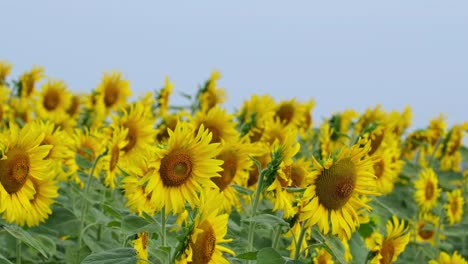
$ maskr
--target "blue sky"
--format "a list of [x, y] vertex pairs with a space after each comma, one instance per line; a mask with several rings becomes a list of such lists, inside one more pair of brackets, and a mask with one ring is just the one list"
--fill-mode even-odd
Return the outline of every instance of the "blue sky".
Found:
[[[252, 94], [270, 94], [279, 100], [295, 97], [299, 100], [314, 98], [317, 104], [313, 112], [316, 120], [347, 108], [354, 108], [360, 112], [379, 103], [387, 110], [402, 110], [405, 105], [411, 105], [414, 112], [414, 127], [426, 126], [430, 118], [445, 112], [450, 124], [468, 121], [466, 103], [468, 93], [468, 1], [436, 1], [426, 0], [404, 1], [260, 1], [167, 1], [161, 4], [154, 1], [45, 1], [2, 1], [0, 58], [14, 63], [14, 74], [18, 75], [35, 64], [44, 66], [50, 76], [65, 80], [72, 90], [89, 91], [97, 85], [103, 72], [115, 69], [122, 71], [129, 80], [135, 95], [160, 88], [166, 75], [170, 77], [177, 92], [195, 93], [197, 86], [205, 81], [213, 69], [219, 69], [223, 75], [220, 85], [228, 90], [229, 99], [225, 105], [231, 112]], [[180, 97], [174, 96], [179, 103]]]

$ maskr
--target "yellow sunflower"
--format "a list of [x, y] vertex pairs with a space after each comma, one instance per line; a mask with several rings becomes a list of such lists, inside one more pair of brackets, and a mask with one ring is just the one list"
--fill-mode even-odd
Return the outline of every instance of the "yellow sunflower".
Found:
[[144, 264], [148, 263], [148, 251], [147, 247], [148, 243], [148, 233], [144, 232], [137, 235], [137, 239], [133, 240], [132, 241], [134, 249], [137, 251], [137, 257], [138, 259], [137, 264]]
[[415, 194], [414, 196], [417, 203], [420, 207], [422, 212], [426, 212], [431, 210], [436, 204], [437, 200], [440, 195], [441, 190], [438, 186], [438, 181], [437, 176], [434, 171], [430, 168], [422, 169], [419, 175], [419, 179], [414, 182], [415, 188]]
[[10, 97], [10, 92], [11, 92], [10, 88], [4, 85], [0, 84], [0, 128], [5, 124], [7, 123], [7, 120], [11, 119], [11, 114], [10, 107], [8, 102]]
[[238, 211], [240, 211], [241, 204], [239, 199], [240, 195], [230, 184], [236, 184], [242, 186], [246, 186], [249, 175], [249, 168], [253, 165], [253, 161], [249, 158], [251, 145], [241, 141], [242, 142], [227, 142], [221, 145], [221, 151], [215, 158], [223, 161], [222, 168], [223, 170], [218, 173], [222, 176], [210, 178], [218, 187], [225, 197], [223, 205], [224, 212], [230, 213], [233, 206]]
[[161, 195], [154, 195], [151, 200], [159, 210], [165, 206], [168, 214], [171, 211], [176, 214], [184, 210], [186, 201], [192, 208], [198, 204], [199, 199], [197, 193], [201, 191], [201, 185], [218, 189], [217, 185], [210, 178], [220, 176], [218, 172], [222, 170], [222, 161], [215, 159], [219, 152], [219, 143], [211, 143], [212, 134], [201, 125], [196, 135], [188, 123], [183, 122], [179, 122], [174, 131], [169, 130], [169, 139], [167, 143], [167, 148], [158, 148], [154, 161], [152, 160], [158, 176], [149, 179], [147, 187], [149, 191], [153, 191]]
[[412, 110], [410, 106], [406, 106], [402, 113], [395, 111], [391, 112], [390, 115], [390, 119], [395, 120], [396, 120], [395, 125], [393, 128], [393, 132], [397, 137], [401, 137], [401, 136], [411, 124], [411, 120], [413, 115]]
[[302, 135], [306, 135], [307, 131], [312, 128], [313, 119], [312, 116], [312, 111], [315, 106], [315, 101], [311, 98], [308, 102], [301, 104], [302, 110], [304, 116], [299, 124], [299, 129]]
[[1, 133], [0, 150], [0, 212], [5, 220], [10, 223], [15, 223], [21, 226], [34, 226], [45, 220], [51, 212], [50, 206], [54, 201], [53, 199], [58, 196], [58, 188], [54, 180], [55, 174], [50, 165], [50, 161], [43, 159], [48, 155], [51, 145], [39, 145], [45, 136], [42, 131], [34, 130], [32, 126], [27, 123], [22, 129], [10, 122], [10, 129]]
[[36, 110], [39, 117], [43, 119], [48, 119], [54, 122], [59, 122], [62, 120], [57, 120], [61, 117], [67, 117], [64, 115], [69, 107], [71, 102], [71, 95], [68, 93], [66, 84], [62, 81], [58, 80], [50, 80], [42, 86], [42, 90], [36, 103]]
[[98, 171], [102, 171], [105, 173], [104, 178], [104, 184], [111, 189], [115, 189], [117, 181], [117, 176], [120, 175], [120, 171], [119, 167], [121, 163], [120, 157], [124, 154], [123, 149], [128, 143], [126, 140], [127, 134], [127, 130], [121, 127], [115, 127], [114, 125], [111, 129], [109, 140], [107, 144], [107, 154], [102, 157], [99, 164], [102, 168]]
[[250, 127], [249, 131], [245, 131], [249, 137], [251, 142], [257, 142], [261, 137], [266, 123], [273, 121], [273, 117], [275, 114], [275, 107], [276, 103], [272, 97], [268, 95], [260, 96], [252, 95], [249, 100], [244, 102], [238, 114], [238, 118], [240, 123], [247, 126], [248, 123]]
[[392, 219], [387, 222], [386, 226], [386, 230], [387, 236], [385, 237], [377, 231], [374, 231], [365, 241], [366, 246], [376, 255], [373, 258], [370, 263], [373, 264], [389, 264], [395, 262], [400, 254], [404, 251], [406, 246], [409, 242], [410, 238], [410, 234], [407, 227], [405, 229], [405, 224], [403, 220], [399, 221], [399, 219], [395, 216], [393, 216]]
[[394, 185], [397, 180], [404, 163], [403, 161], [399, 159], [400, 154], [397, 143], [395, 140], [396, 144], [391, 147], [390, 146], [379, 152], [375, 154], [375, 161], [373, 165], [374, 173], [377, 177], [376, 182], [377, 189], [379, 193], [383, 194], [387, 194], [393, 192]]
[[196, 113], [194, 118], [191, 121], [195, 129], [195, 131], [199, 128], [201, 124], [212, 133], [212, 142], [217, 143], [222, 141], [229, 142], [234, 142], [238, 141], [240, 135], [235, 128], [236, 124], [233, 120], [233, 115], [227, 113], [225, 109], [222, 109], [218, 106], [214, 106], [206, 112], [202, 112], [200, 111]]
[[219, 88], [217, 82], [221, 77], [221, 73], [218, 71], [212, 71], [210, 79], [207, 82], [198, 99], [200, 100], [201, 111], [205, 112], [207, 111], [216, 105], [222, 104], [226, 99], [226, 93], [223, 88]]
[[170, 82], [169, 77], [165, 76], [165, 84], [164, 86], [158, 94], [157, 97], [157, 103], [159, 110], [158, 115], [162, 116], [166, 115], [169, 109], [169, 98], [172, 92], [174, 84]]
[[462, 158], [459, 150], [463, 144], [464, 131], [465, 133], [468, 129], [468, 122], [460, 125], [454, 125], [450, 131], [449, 131], [447, 136], [441, 147], [442, 156], [440, 162], [440, 170], [452, 170], [457, 172], [461, 171], [461, 160]]
[[322, 248], [316, 248], [316, 254], [312, 259], [312, 263], [315, 264], [333, 264], [335, 263], [332, 256], [326, 249]]
[[6, 61], [2, 60], [0, 60], [0, 85], [4, 82], [6, 81], [6, 77], [11, 73], [12, 65], [12, 64]]
[[104, 106], [108, 113], [111, 110], [116, 110], [126, 105], [128, 96], [131, 96], [130, 83], [128, 80], [123, 79], [122, 73], [115, 71], [111, 73], [104, 73], [102, 80], [96, 90], [98, 97], [97, 99], [99, 103], [103, 103]]
[[328, 234], [330, 231], [342, 239], [348, 240], [359, 225], [359, 220], [357, 211], [363, 208], [369, 210], [371, 209], [360, 196], [372, 195], [376, 195], [375, 176], [372, 171], [373, 160], [368, 158], [367, 154], [370, 148], [370, 142], [364, 144], [356, 144], [348, 148], [342, 148], [340, 152], [333, 158], [329, 158], [320, 162], [314, 159], [313, 160], [315, 170], [312, 174], [313, 183], [309, 186], [304, 193], [302, 204], [306, 204], [301, 210], [301, 220], [306, 221], [307, 227], [317, 224], [323, 234]]
[[21, 97], [29, 97], [34, 93], [36, 85], [41, 79], [45, 77], [44, 70], [44, 68], [42, 67], [37, 66], [33, 66], [31, 70], [28, 72], [23, 73], [20, 77], [21, 92], [20, 93]]
[[220, 244], [229, 242], [233, 239], [225, 239], [227, 232], [229, 214], [219, 214], [217, 204], [222, 202], [223, 196], [216, 190], [208, 189], [203, 192], [201, 201], [200, 212], [195, 219], [194, 227], [188, 239], [188, 244], [180, 258], [176, 260], [177, 264], [195, 263], [218, 264], [226, 264], [230, 263], [223, 255], [224, 252], [232, 255], [236, 254], [230, 249]]
[[427, 263], [430, 264], [468, 264], [468, 261], [461, 256], [456, 250], [451, 256], [445, 252], [440, 252], [437, 260], [431, 260]]
[[416, 224], [415, 234], [417, 242], [425, 242], [430, 243], [434, 247], [436, 240], [437, 236], [440, 239], [444, 239], [444, 236], [437, 230], [444, 228], [439, 225], [439, 217], [429, 213], [421, 213], [418, 220]]
[[461, 190], [457, 189], [447, 194], [448, 198], [448, 204], [444, 205], [444, 207], [446, 210], [447, 217], [450, 225], [453, 225], [457, 223], [460, 223], [463, 215], [464, 202]]
[[153, 127], [154, 121], [145, 111], [144, 104], [137, 102], [124, 111], [123, 115], [113, 117], [113, 125], [122, 127], [127, 130], [126, 137], [127, 144], [122, 148], [123, 154], [121, 157], [123, 166], [130, 164], [136, 160], [144, 158], [148, 155], [154, 144], [156, 132]]
[[280, 103], [276, 105], [274, 119], [278, 120], [282, 125], [286, 126], [291, 124], [293, 126], [297, 128], [303, 124], [307, 122], [306, 117], [307, 117], [305, 108], [294, 98], [290, 100], [284, 100], [280, 102]]
[[33, 105], [32, 100], [29, 99], [31, 98], [23, 97], [12, 97], [10, 103], [11, 104], [10, 108], [12, 111], [11, 115], [12, 119], [17, 119], [14, 121], [18, 122], [19, 121], [23, 123], [27, 123], [31, 121], [33, 118]]

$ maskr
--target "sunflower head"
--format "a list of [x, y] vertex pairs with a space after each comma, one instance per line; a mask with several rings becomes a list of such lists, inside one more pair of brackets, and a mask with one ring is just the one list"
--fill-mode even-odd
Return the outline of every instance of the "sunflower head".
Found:
[[200, 92], [199, 97], [200, 107], [201, 111], [207, 111], [215, 106], [223, 103], [226, 99], [226, 93], [224, 89], [218, 87], [217, 82], [221, 77], [221, 73], [218, 71], [213, 71], [210, 78], [206, 83], [204, 88]]
[[173, 88], [174, 84], [170, 82], [170, 80], [168, 76], [166, 76], [165, 79], [165, 83], [163, 87], [160, 91], [157, 96], [157, 105], [159, 109], [159, 115], [162, 116], [166, 115], [169, 109], [169, 98], [172, 93]]
[[227, 142], [231, 142], [235, 141], [239, 138], [239, 134], [235, 128], [236, 124], [233, 120], [233, 115], [229, 114], [223, 109], [218, 106], [214, 106], [206, 112], [198, 111], [192, 121], [193, 124], [196, 129], [195, 133], [202, 123], [212, 134], [212, 142], [217, 143], [223, 141]]
[[12, 65], [12, 64], [6, 61], [2, 60], [0, 60], [0, 85], [5, 81], [7, 76], [11, 73]]
[[49, 119], [56, 120], [60, 114], [65, 114], [70, 105], [71, 101], [71, 95], [68, 93], [66, 84], [62, 81], [58, 80], [50, 80], [42, 86], [42, 90], [39, 96], [39, 99], [36, 106], [39, 116], [45, 119]]
[[111, 73], [104, 73], [102, 80], [96, 90], [98, 95], [97, 101], [104, 104], [105, 109], [110, 110], [116, 110], [121, 107], [122, 107], [127, 103], [127, 99], [131, 94], [130, 86], [130, 82], [122, 78], [122, 73], [115, 71]]
[[33, 93], [35, 89], [36, 83], [40, 81], [45, 76], [43, 67], [35, 66], [33, 66], [31, 70], [28, 72], [23, 73], [20, 77], [21, 92], [20, 93], [21, 97], [30, 97]]
[[464, 202], [464, 200], [462, 194], [461, 189], [456, 189], [446, 195], [448, 196], [448, 203], [444, 206], [446, 210], [446, 213], [449, 224], [452, 225], [456, 224], [461, 222], [463, 214]]
[[414, 182], [415, 188], [416, 190], [415, 195], [415, 199], [417, 203], [420, 207], [422, 212], [426, 212], [433, 208], [436, 204], [442, 190], [438, 186], [438, 180], [437, 176], [434, 171], [430, 168], [426, 168], [419, 173], [419, 179]]

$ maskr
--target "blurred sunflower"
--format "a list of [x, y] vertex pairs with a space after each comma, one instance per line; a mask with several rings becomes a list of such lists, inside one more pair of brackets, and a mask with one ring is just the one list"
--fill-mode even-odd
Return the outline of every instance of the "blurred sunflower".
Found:
[[148, 263], [148, 248], [147, 250], [148, 242], [148, 233], [144, 232], [142, 233], [138, 233], [136, 240], [132, 240], [133, 246], [137, 253], [137, 257], [138, 259], [137, 264], [144, 264]]
[[111, 129], [107, 146], [107, 154], [102, 157], [99, 163], [100, 168], [99, 171], [103, 171], [105, 173], [104, 178], [104, 184], [111, 189], [115, 189], [117, 181], [117, 177], [120, 173], [119, 165], [122, 163], [120, 157], [124, 154], [123, 149], [128, 143], [126, 140], [127, 134], [127, 130], [122, 127], [113, 126]]
[[277, 104], [275, 108], [275, 112], [274, 119], [278, 120], [282, 125], [286, 126], [290, 125], [297, 128], [306, 123], [307, 123], [307, 110], [313, 108], [313, 102], [312, 107], [306, 108], [298, 102], [294, 98], [290, 100], [284, 100]]
[[377, 194], [375, 190], [375, 176], [372, 171], [373, 160], [368, 158], [367, 154], [370, 149], [370, 142], [364, 144], [356, 144], [349, 148], [342, 148], [340, 152], [335, 157], [324, 160], [320, 162], [314, 159], [313, 160], [315, 170], [312, 174], [312, 184], [304, 191], [303, 202], [304, 206], [301, 210], [301, 220], [306, 221], [307, 227], [317, 224], [323, 234], [331, 233], [348, 240], [359, 225], [359, 220], [357, 211], [362, 208], [370, 210], [370, 208], [360, 196], [373, 195]]
[[390, 118], [391, 120], [395, 120], [395, 124], [392, 131], [399, 139], [402, 135], [411, 124], [411, 120], [413, 115], [412, 110], [410, 106], [406, 106], [402, 113], [398, 112], [399, 111], [394, 111], [390, 113]]
[[226, 264], [230, 263], [223, 255], [224, 252], [232, 255], [236, 254], [230, 249], [220, 244], [229, 242], [233, 239], [225, 239], [227, 232], [229, 214], [219, 214], [218, 207], [218, 203], [222, 202], [223, 196], [216, 190], [210, 189], [203, 192], [200, 205], [200, 213], [196, 216], [193, 229], [188, 239], [188, 243], [181, 256], [175, 262], [179, 264], [194, 263], [219, 264]]
[[219, 88], [217, 83], [221, 76], [221, 72], [214, 70], [216, 71], [212, 71], [210, 79], [206, 83], [204, 88], [199, 92], [198, 99], [200, 103], [200, 110], [205, 112], [217, 105], [222, 104], [226, 99], [226, 93], [223, 88]]
[[373, 165], [374, 173], [376, 176], [376, 184], [378, 192], [382, 194], [388, 194], [393, 191], [394, 185], [397, 180], [404, 163], [403, 161], [399, 159], [400, 154], [397, 142], [395, 140], [395, 145], [389, 146], [380, 152], [375, 154], [375, 161]]
[[111, 110], [117, 110], [127, 104], [127, 99], [130, 95], [131, 97], [130, 82], [122, 78], [122, 73], [115, 71], [111, 73], [104, 73], [101, 82], [96, 89], [97, 95], [97, 100], [98, 104], [102, 102], [107, 113]]
[[21, 226], [27, 225], [29, 227], [37, 225], [45, 220], [51, 212], [50, 206], [54, 201], [53, 199], [58, 196], [58, 188], [54, 180], [55, 174], [50, 165], [50, 161], [43, 159], [48, 155], [51, 145], [39, 145], [44, 138], [44, 133], [39, 130], [34, 130], [32, 126], [27, 124], [21, 129], [16, 125], [10, 122], [10, 129], [1, 133], [0, 150], [0, 212], [5, 220], [10, 223], [15, 223]]
[[410, 238], [410, 234], [407, 227], [405, 229], [405, 224], [403, 220], [399, 221], [399, 219], [394, 215], [390, 221], [389, 219], [386, 225], [386, 230], [387, 236], [385, 237], [380, 233], [378, 231], [374, 231], [365, 241], [366, 246], [374, 253], [374, 256], [370, 263], [373, 264], [389, 264], [395, 262], [400, 254], [404, 251], [406, 246], [409, 242]]
[[206, 112], [199, 111], [191, 121], [195, 129], [195, 133], [201, 124], [212, 133], [212, 143], [217, 143], [222, 141], [229, 142], [237, 142], [240, 136], [238, 132], [235, 128], [236, 124], [233, 120], [233, 115], [227, 113], [225, 109], [222, 109], [218, 106], [214, 106]]
[[431, 210], [436, 204], [437, 200], [440, 195], [441, 190], [438, 186], [438, 181], [437, 176], [431, 168], [427, 168], [420, 171], [419, 175], [419, 179], [414, 182], [415, 188], [415, 192], [414, 196], [417, 203], [421, 209], [422, 212], [426, 212]]
[[28, 72], [23, 73], [20, 77], [20, 96], [24, 98], [32, 96], [35, 90], [36, 85], [41, 79], [45, 77], [44, 70], [44, 68], [42, 67], [37, 66], [33, 66], [31, 70]]
[[158, 148], [155, 159], [151, 161], [156, 169], [157, 176], [150, 178], [147, 185], [148, 191], [152, 191], [161, 195], [153, 195], [151, 200], [159, 210], [165, 206], [168, 214], [171, 211], [175, 214], [182, 212], [185, 207], [187, 201], [192, 208], [199, 203], [199, 199], [197, 193], [201, 191], [201, 185], [218, 189], [217, 185], [210, 178], [220, 176], [218, 172], [222, 170], [221, 166], [223, 162], [214, 158], [219, 154], [219, 143], [210, 143], [212, 138], [211, 133], [201, 125], [196, 135], [188, 123], [183, 122], [179, 122], [174, 131], [169, 130], [169, 137], [166, 148]]
[[413, 234], [416, 238], [416, 242], [427, 242], [434, 246], [436, 241], [437, 237], [442, 240], [445, 236], [438, 232], [438, 229], [442, 229], [442, 226], [439, 226], [439, 217], [429, 213], [421, 213], [417, 222], [416, 223], [415, 235]]
[[65, 114], [70, 105], [71, 101], [71, 95], [68, 93], [66, 84], [60, 80], [50, 80], [42, 86], [42, 90], [39, 94], [39, 98], [36, 102], [36, 111], [39, 117], [43, 119], [47, 119], [56, 122], [61, 122], [60, 118], [64, 118], [68, 117]]
[[276, 103], [272, 97], [268, 95], [260, 96], [256, 95], [252, 95], [249, 100], [244, 102], [238, 114], [238, 119], [240, 124], [242, 124], [241, 128], [240, 128], [242, 135], [247, 134], [251, 142], [255, 142], [259, 141], [263, 133], [264, 128], [266, 123], [273, 121], [273, 117], [275, 114], [275, 107]]
[[460, 125], [454, 125], [448, 133], [440, 149], [442, 153], [440, 163], [440, 170], [452, 170], [457, 172], [461, 171], [461, 158], [462, 160], [461, 154], [459, 150], [463, 144], [462, 141], [464, 136], [464, 132], [468, 131], [468, 122]]
[[438, 257], [437, 260], [431, 260], [427, 263], [430, 264], [467, 264], [468, 262], [466, 259], [464, 259], [456, 250], [452, 255], [446, 254], [448, 253], [441, 251], [443, 252], [440, 252]]
[[12, 64], [6, 61], [2, 60], [0, 60], [0, 85], [2, 85], [2, 83], [6, 81], [6, 77], [11, 73], [12, 65]]
[[158, 114], [160, 116], [164, 116], [168, 113], [169, 107], [169, 98], [172, 92], [174, 84], [170, 82], [169, 76], [168, 78], [166, 75], [165, 79], [165, 83], [163, 87], [159, 92], [157, 96], [157, 100]]
[[456, 189], [451, 192], [447, 194], [448, 198], [448, 204], [445, 204], [444, 207], [446, 210], [447, 218], [450, 225], [453, 225], [457, 223], [460, 223], [463, 215], [464, 202], [461, 190], [460, 189]]
[[11, 90], [7, 86], [0, 84], [0, 128], [5, 124], [7, 123], [7, 120], [11, 119], [10, 114], [11, 116], [10, 105], [9, 107], [10, 94]]
[[161, 117], [156, 129], [156, 142], [164, 144], [168, 141], [169, 135], [168, 131], [171, 130], [173, 131], [179, 121], [184, 120], [190, 116], [191, 115], [187, 112], [183, 110], [180, 111], [176, 113], [169, 113]]
[[221, 145], [221, 151], [215, 158], [224, 162], [221, 166], [223, 170], [218, 173], [222, 176], [220, 177], [214, 177], [210, 179], [217, 185], [219, 189], [224, 195], [223, 212], [230, 213], [233, 206], [239, 212], [241, 204], [239, 199], [240, 195], [230, 184], [236, 184], [242, 186], [246, 186], [249, 175], [249, 168], [253, 165], [253, 161], [249, 157], [251, 145], [242, 141], [240, 142], [227, 142]]

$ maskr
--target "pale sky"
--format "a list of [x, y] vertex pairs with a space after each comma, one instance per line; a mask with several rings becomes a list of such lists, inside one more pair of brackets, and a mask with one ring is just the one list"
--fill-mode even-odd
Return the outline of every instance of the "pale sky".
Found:
[[[429, 0], [399, 1], [167, 1], [158, 4], [154, 1], [22, 1], [4, 0], [0, 2], [1, 18], [0, 58], [13, 63], [15, 76], [30, 68], [34, 64], [44, 66], [49, 76], [65, 80], [72, 90], [89, 92], [98, 84], [103, 72], [115, 69], [122, 71], [131, 82], [132, 89], [137, 95], [160, 88], [167, 74], [175, 85], [175, 92], [195, 93], [197, 86], [206, 80], [214, 68], [219, 70], [224, 74], [219, 86], [226, 88], [229, 98], [225, 105], [231, 113], [253, 94], [270, 94], [278, 100], [296, 97], [299, 101], [314, 98], [317, 104], [313, 112], [314, 118], [319, 121], [332, 113], [350, 108], [362, 111], [379, 103], [387, 110], [403, 110], [405, 105], [411, 105], [414, 112], [414, 127], [426, 126], [430, 118], [445, 112], [450, 124], [468, 121], [467, 109], [468, 87], [468, 1], [433, 1]], [[181, 97], [174, 96], [177, 103]]]

